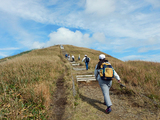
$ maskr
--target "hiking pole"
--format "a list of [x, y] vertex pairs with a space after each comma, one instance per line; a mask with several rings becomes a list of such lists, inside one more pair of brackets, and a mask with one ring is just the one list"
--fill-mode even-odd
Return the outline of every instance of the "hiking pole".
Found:
[[121, 83], [119, 83], [121, 88], [125, 87], [126, 89], [126, 86]]

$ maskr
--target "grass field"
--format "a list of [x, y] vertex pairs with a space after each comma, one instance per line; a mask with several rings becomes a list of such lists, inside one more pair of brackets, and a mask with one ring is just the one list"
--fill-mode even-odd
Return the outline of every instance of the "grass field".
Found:
[[[100, 54], [104, 54], [106, 55], [106, 59], [111, 63], [113, 67], [119, 75], [121, 77], [122, 83], [126, 85], [127, 87], [127, 89], [122, 89], [121, 92], [128, 94], [133, 94], [139, 96], [143, 95], [149, 98], [155, 102], [159, 103], [160, 101], [160, 95], [159, 97], [160, 91], [160, 76], [159, 72], [160, 68], [160, 63], [151, 62], [139, 61], [130, 61], [124, 62], [113, 57], [109, 55], [102, 52], [91, 49], [84, 48], [80, 47], [70, 46], [66, 45], [65, 48], [66, 52], [67, 50], [70, 55], [74, 55], [76, 60], [78, 61], [78, 57], [80, 53], [81, 59], [81, 61], [85, 54], [87, 54], [87, 56], [91, 58], [91, 62], [89, 64], [90, 70], [88, 71], [94, 71], [95, 67], [95, 66], [98, 62], [98, 57]], [[145, 99], [146, 101], [145, 97], [143, 102], [138, 102], [136, 99], [137, 103], [138, 104], [142, 104], [139, 106], [146, 106]], [[117, 85], [119, 84], [113, 84], [113, 88], [118, 90], [117, 91], [119, 92], [119, 88]], [[150, 103], [146, 102], [148, 103], [148, 106], [159, 106], [158, 104], [154, 105]], [[116, 83], [115, 80], [114, 83]]]
[[[53, 102], [52, 97], [55, 93], [56, 87], [56, 83], [57, 79], [63, 75], [65, 89], [67, 96], [67, 104], [66, 110], [64, 114], [74, 114], [74, 108], [79, 104], [78, 102], [80, 98], [79, 96], [73, 97], [72, 92], [72, 81], [71, 70], [69, 62], [65, 59], [63, 54], [62, 54], [59, 45], [47, 48], [34, 50], [29, 52], [7, 59], [0, 60], [0, 78], [0, 119], [49, 119], [51, 111], [50, 104]], [[121, 89], [114, 79], [113, 86], [112, 86], [117, 95], [124, 93], [124, 99], [132, 98], [132, 102], [136, 103], [137, 106], [148, 107], [154, 109], [160, 109], [158, 104], [160, 101], [160, 76], [159, 72], [160, 68], [160, 63], [149, 62], [139, 61], [130, 61], [124, 62], [113, 57], [109, 55], [105, 54], [107, 58], [121, 78], [122, 82], [127, 86], [127, 89]], [[75, 55], [75, 60], [84, 66], [84, 63], [78, 60], [79, 53], [82, 59], [86, 53], [91, 59], [89, 66], [89, 72], [94, 72], [95, 66], [98, 61], [98, 57], [102, 52], [91, 49], [78, 47], [69, 45], [64, 45], [65, 50], [71, 55]], [[136, 96], [142, 96], [141, 95], [145, 96], [138, 100]], [[92, 118], [91, 116], [88, 118]]]
[[40, 119], [47, 118], [48, 115], [46, 111], [49, 109], [51, 101], [51, 96], [53, 95], [55, 88], [56, 81], [58, 78], [64, 71], [68, 64], [64, 64], [64, 63], [61, 58], [63, 58], [60, 51], [59, 46], [55, 46], [48, 48], [44, 49], [34, 50], [28, 53], [29, 54], [24, 54], [20, 56], [12, 57], [13, 58], [0, 63], [0, 68], [1, 66], [0, 73], [1, 78], [0, 81], [0, 118], [21, 119], [25, 118], [36, 119]]

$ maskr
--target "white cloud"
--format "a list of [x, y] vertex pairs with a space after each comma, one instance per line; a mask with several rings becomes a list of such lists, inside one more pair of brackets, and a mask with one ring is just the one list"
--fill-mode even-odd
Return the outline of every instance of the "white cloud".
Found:
[[[158, 49], [157, 45], [160, 44], [159, 40], [160, 34], [160, 18], [158, 8], [160, 5], [160, 0], [142, 0], [144, 1], [126, 0], [86, 0], [76, 1], [70, 0], [66, 1], [50, 0], [44, 1], [46, 0], [0, 0], [0, 16], [2, 16], [0, 20], [0, 26], [3, 28], [8, 30], [11, 36], [23, 46], [21, 47], [36, 48], [40, 48], [44, 46], [50, 46], [56, 44], [69, 44], [88, 47], [94, 42], [98, 45], [104, 45], [99, 48], [112, 49], [115, 52], [123, 52], [127, 50], [127, 49], [136, 48], [137, 51], [142, 52], [146, 52], [150, 50], [156, 50]], [[62, 27], [55, 32], [49, 33], [50, 40], [46, 43], [37, 39], [38, 34], [29, 32], [22, 24], [21, 20], [30, 22], [35, 21], [35, 23], [43, 23], [43, 25], [57, 25]], [[74, 32], [64, 27], [86, 30], [88, 32], [84, 33], [78, 31]], [[153, 5], [156, 9], [153, 10], [149, 9], [149, 5]], [[110, 46], [109, 45], [105, 48], [105, 44], [108, 44], [109, 42]], [[92, 37], [89, 36], [92, 35]]]
[[143, 60], [141, 59], [145, 57], [141, 55], [128, 55], [130, 56], [126, 56], [121, 58], [120, 59], [124, 61], [133, 60]]
[[160, 55], [158, 54], [154, 54], [156, 55], [131, 55], [124, 57], [118, 59], [120, 59], [124, 61], [133, 60], [138, 60], [149, 61], [156, 62], [160, 62]]
[[159, 41], [160, 36], [153, 36], [155, 37], [150, 37], [147, 41], [147, 43], [151, 45], [160, 43], [160, 39]]
[[58, 1], [59, 0], [43, 0], [46, 2], [47, 1], [46, 5], [47, 4], [49, 6], [55, 5]]
[[32, 32], [29, 31], [22, 26], [21, 27], [20, 22], [18, 18], [14, 16], [11, 16], [7, 14], [6, 15], [2, 14], [4, 15], [2, 20], [4, 21], [2, 22], [0, 22], [0, 29], [5, 30], [5, 32], [11, 36], [11, 40], [10, 38], [6, 39], [4, 38], [5, 41], [10, 43], [11, 45], [11, 43], [16, 44], [21, 46], [16, 47], [4, 48], [5, 49], [13, 50], [20, 49], [29, 49], [38, 48], [43, 45], [39, 45], [37, 46], [36, 42], [37, 38], [41, 38], [40, 37]]
[[8, 55], [2, 52], [0, 52], [0, 58], [7, 57]]
[[[151, 37], [144, 41], [142, 45], [141, 44], [141, 48], [139, 48], [138, 52], [147, 52], [151, 50], [160, 50], [159, 43], [160, 45], [160, 39], [159, 41], [160, 36], [153, 36], [155, 37]], [[140, 40], [140, 42], [141, 42], [141, 41]]]
[[94, 35], [93, 33], [93, 38], [99, 42], [102, 43], [106, 42], [106, 39], [104, 33], [95, 33]]
[[11, 48], [0, 48], [1, 51], [4, 50], [2, 51], [6, 50], [4, 51], [9, 50], [17, 50], [21, 48], [13, 47], [9, 47]]
[[138, 51], [138, 52], [143, 53], [143, 52], [147, 52], [152, 49], [145, 47], [141, 47]]
[[74, 31], [76, 32], [71, 31], [68, 29], [61, 27], [63, 28], [60, 28], [56, 31], [58, 32], [53, 32], [49, 34], [50, 39], [46, 44], [45, 46], [50, 46], [56, 44], [69, 44], [79, 46], [83, 46], [87, 47], [90, 45], [88, 44], [92, 42], [91, 38], [89, 38], [89, 34], [84, 34], [84, 35], [79, 31]]
[[144, 0], [152, 4], [154, 8], [160, 7], [160, 1], [158, 0]]
[[160, 49], [159, 45], [156, 45], [152, 46], [146, 46], [142, 47], [137, 51], [141, 53], [155, 50], [160, 50]]
[[159, 54], [156, 54], [152, 55], [146, 55], [144, 60], [146, 61], [159, 62], [160, 62], [160, 55]]
[[31, 48], [32, 49], [37, 49], [41, 48], [45, 46], [45, 43], [41, 43], [37, 41], [33, 42], [34, 43], [30, 46]]
[[103, 16], [113, 12], [115, 9], [115, 1], [113, 0], [86, 0], [86, 6], [85, 4], [86, 9], [85, 12], [89, 14], [95, 14], [99, 16]]
[[47, 47], [52, 46], [56, 44], [67, 44], [74, 45], [82, 47], [90, 47], [96, 42], [103, 42], [101, 43], [105, 42], [105, 37], [103, 33], [94, 33], [92, 37], [91, 38], [89, 34], [84, 34], [79, 31], [78, 30], [74, 32], [66, 28], [62, 27], [60, 28], [56, 31], [49, 34], [49, 39], [50, 37], [49, 41], [48, 41], [45, 43], [33, 42], [35, 43], [31, 46], [39, 47], [37, 48], [43, 47]]
[[37, 1], [39, 0], [24, 0], [26, 1], [18, 0], [7, 0], [3, 1], [5, 0], [0, 0], [0, 10], [12, 15], [17, 16], [22, 18], [34, 20], [38, 22], [47, 22], [47, 17], [46, 15], [48, 14], [48, 10]]

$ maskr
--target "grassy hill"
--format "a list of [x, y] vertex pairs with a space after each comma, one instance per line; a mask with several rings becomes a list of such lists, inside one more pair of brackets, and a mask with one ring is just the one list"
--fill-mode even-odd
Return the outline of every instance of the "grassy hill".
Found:
[[160, 63], [149, 62], [141, 61], [132, 61], [124, 62], [113, 57], [109, 55], [102, 52], [90, 49], [72, 46], [65, 46], [65, 50], [71, 55], [73, 54], [77, 60], [79, 54], [80, 54], [82, 59], [86, 53], [91, 59], [90, 66], [90, 70], [93, 71], [98, 61], [98, 58], [99, 54], [103, 54], [102, 53], [106, 55], [106, 59], [109, 61], [120, 76], [122, 80], [123, 84], [124, 82], [128, 88], [135, 94], [141, 93], [142, 94], [147, 96], [152, 99], [159, 101], [160, 101], [160, 73], [159, 75], [160, 67]]
[[63, 59], [59, 46], [55, 46], [47, 48], [44, 49], [34, 50], [26, 54], [9, 59], [0, 63], [0, 68], [1, 66], [0, 73], [1, 78], [0, 83], [0, 114], [1, 112], [0, 118], [22, 119], [25, 118], [45, 118], [49, 115], [46, 112], [49, 108], [51, 101], [51, 96], [53, 95], [56, 85], [56, 81], [63, 73], [67, 68], [69, 64], [64, 62]]
[[[50, 107], [54, 100], [53, 96], [57, 94], [57, 80], [61, 79], [63, 83], [66, 100], [65, 103], [67, 107], [65, 109], [64, 114], [74, 114], [75, 102], [79, 96], [74, 97], [72, 94], [72, 82], [71, 67], [69, 63], [65, 58], [59, 46], [57, 45], [48, 48], [33, 50], [19, 56], [11, 57], [11, 59], [7, 59], [0, 61], [0, 74], [1, 78], [0, 83], [0, 118], [21, 119], [49, 119], [51, 114], [54, 115], [53, 111]], [[118, 95], [122, 95], [124, 99], [133, 103], [135, 106], [140, 107], [149, 108], [155, 110], [159, 109], [160, 95], [160, 76], [159, 71], [160, 67], [160, 63], [149, 62], [139, 61], [132, 61], [124, 62], [102, 52], [91, 49], [79, 47], [68, 45], [63, 45], [68, 54], [75, 56], [75, 60], [79, 62], [82, 66], [85, 64], [78, 60], [79, 53], [82, 59], [86, 53], [91, 59], [88, 72], [93, 73], [96, 65], [98, 61], [98, 56], [102, 53], [106, 55], [106, 60], [107, 58], [121, 78], [122, 82], [126, 85], [127, 89], [120, 89], [119, 85], [116, 82], [116, 80], [113, 80], [112, 90]], [[74, 70], [73, 73], [74, 76]]]

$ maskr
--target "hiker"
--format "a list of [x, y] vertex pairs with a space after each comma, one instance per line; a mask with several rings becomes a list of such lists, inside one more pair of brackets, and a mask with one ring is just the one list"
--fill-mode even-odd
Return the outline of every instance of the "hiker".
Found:
[[80, 59], [80, 53], [78, 59], [79, 61]]
[[70, 55], [68, 53], [68, 60], [70, 60]]
[[68, 54], [65, 54], [66, 59], [68, 56]]
[[[115, 77], [120, 84], [121, 80], [119, 76], [108, 61], [108, 60], [105, 59], [105, 55], [104, 54], [100, 54], [102, 55], [99, 55], [99, 61], [95, 68], [95, 71], [94, 72], [96, 80], [98, 80], [100, 86], [104, 97], [104, 105], [108, 106], [107, 107], [106, 112], [109, 114], [111, 112], [111, 108], [112, 104], [109, 94], [109, 89], [111, 88], [112, 82], [112, 78], [114, 78]], [[108, 76], [107, 74], [108, 72]]]
[[90, 60], [89, 56], [88, 58], [86, 54], [85, 56], [82, 60], [82, 63], [84, 61], [86, 66], [86, 70], [88, 70], [88, 65]]
[[74, 55], [72, 55], [72, 61], [74, 61]]

